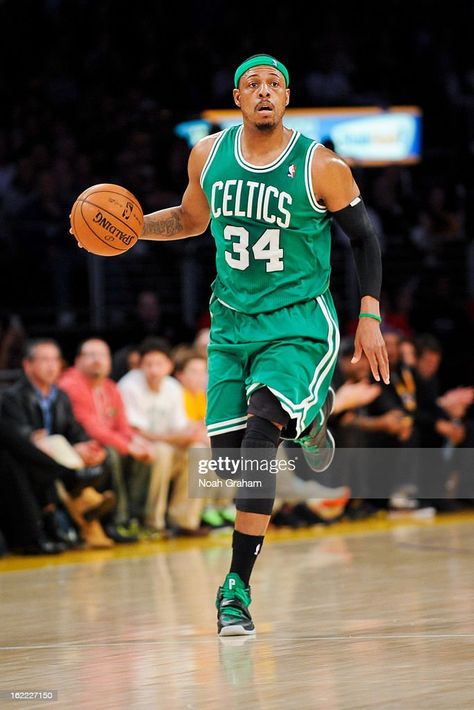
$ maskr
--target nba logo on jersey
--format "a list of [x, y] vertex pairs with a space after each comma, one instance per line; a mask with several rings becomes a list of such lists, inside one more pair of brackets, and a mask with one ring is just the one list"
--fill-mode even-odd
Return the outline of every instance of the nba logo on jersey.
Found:
[[288, 168], [288, 177], [294, 178], [296, 171], [296, 166], [295, 164], [291, 164]]

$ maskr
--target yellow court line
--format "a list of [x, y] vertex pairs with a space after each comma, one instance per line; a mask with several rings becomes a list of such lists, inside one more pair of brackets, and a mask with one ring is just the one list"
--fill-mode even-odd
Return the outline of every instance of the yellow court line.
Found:
[[[230, 548], [232, 531], [228, 531], [202, 538], [182, 538], [154, 541], [142, 541], [138, 543], [116, 545], [113, 549], [99, 550], [73, 550], [54, 556], [10, 556], [0, 559], [0, 573], [36, 569], [54, 566], [85, 564], [114, 560], [143, 557], [195, 549], [209, 549], [219, 547]], [[408, 517], [395, 520], [389, 519], [384, 514], [360, 521], [342, 521], [329, 526], [316, 526], [299, 530], [272, 528], [265, 537], [265, 545], [281, 542], [328, 538], [333, 537], [350, 537], [385, 533], [396, 528], [407, 527], [428, 527], [458, 523], [474, 522], [474, 512], [464, 511], [459, 513], [437, 515], [434, 519], [422, 520]]]

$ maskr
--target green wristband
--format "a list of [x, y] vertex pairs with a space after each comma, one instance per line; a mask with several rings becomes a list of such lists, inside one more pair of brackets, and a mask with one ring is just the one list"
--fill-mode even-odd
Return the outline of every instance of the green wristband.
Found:
[[376, 320], [380, 323], [382, 322], [382, 318], [379, 316], [375, 314], [363, 312], [359, 313], [359, 318], [364, 317], [368, 317]]

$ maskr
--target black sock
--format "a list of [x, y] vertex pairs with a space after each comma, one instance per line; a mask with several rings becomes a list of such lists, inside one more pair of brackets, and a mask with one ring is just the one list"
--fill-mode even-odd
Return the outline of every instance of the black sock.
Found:
[[232, 547], [233, 551], [230, 572], [238, 574], [246, 586], [248, 586], [253, 567], [262, 546], [264, 540], [264, 536], [258, 536], [250, 535], [234, 530], [233, 535]]

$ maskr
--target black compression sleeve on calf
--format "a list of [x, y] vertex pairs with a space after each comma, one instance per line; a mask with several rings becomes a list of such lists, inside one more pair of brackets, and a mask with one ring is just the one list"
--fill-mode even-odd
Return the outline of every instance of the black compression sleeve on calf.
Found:
[[382, 277], [382, 267], [380, 246], [377, 235], [368, 215], [363, 200], [359, 197], [353, 200], [348, 206], [341, 210], [331, 213], [334, 219], [350, 240], [356, 265], [361, 297], [368, 295], [380, 300], [380, 296]]
[[[238, 430], [226, 432], [216, 435], [210, 437], [212, 453], [212, 457], [218, 460], [221, 455], [231, 455], [233, 450], [240, 453], [240, 449], [245, 432], [245, 429], [238, 429]], [[229, 471], [224, 469], [216, 470], [216, 475], [223, 480], [229, 479], [233, 477]]]
[[248, 418], [247, 426], [242, 443], [242, 448], [252, 448], [263, 449], [268, 448], [273, 449], [276, 453], [280, 437], [280, 429], [270, 421], [259, 416], [254, 415]]
[[271, 515], [276, 491], [276, 474], [269, 471], [269, 467], [265, 464], [269, 461], [275, 460], [280, 434], [279, 428], [267, 420], [258, 416], [251, 416], [248, 420], [246, 431], [241, 447], [242, 457], [262, 462], [260, 466], [256, 469], [252, 467], [249, 473], [242, 472], [242, 482], [260, 479], [261, 483], [260, 487], [265, 497], [257, 498], [253, 495], [249, 495], [245, 487], [239, 488], [236, 497], [236, 508], [240, 511], [267, 515]]

